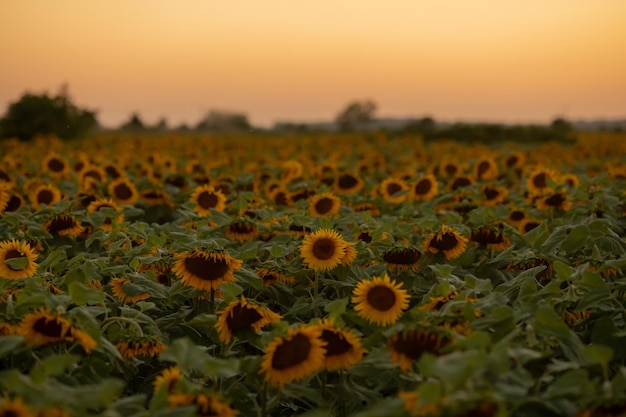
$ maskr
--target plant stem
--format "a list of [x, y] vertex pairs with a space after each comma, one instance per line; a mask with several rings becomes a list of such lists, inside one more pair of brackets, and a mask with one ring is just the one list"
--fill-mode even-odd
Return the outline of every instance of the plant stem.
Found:
[[209, 308], [209, 312], [210, 314], [214, 314], [215, 312], [215, 291], [212, 287], [210, 293]]

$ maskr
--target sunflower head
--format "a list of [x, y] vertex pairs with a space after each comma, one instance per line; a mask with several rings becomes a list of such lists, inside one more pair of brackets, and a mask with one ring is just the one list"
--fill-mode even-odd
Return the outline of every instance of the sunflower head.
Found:
[[138, 191], [133, 183], [129, 179], [122, 177], [118, 177], [120, 178], [115, 179], [109, 184], [108, 189], [109, 194], [113, 200], [117, 203], [121, 205], [131, 205], [135, 204], [139, 197]]
[[355, 194], [359, 192], [363, 187], [364, 183], [362, 179], [358, 176], [350, 173], [341, 173], [334, 181], [334, 188], [337, 193], [347, 195]]
[[388, 346], [391, 351], [391, 356], [392, 362], [399, 363], [403, 372], [408, 371], [412, 364], [419, 360], [424, 353], [439, 354], [442, 349], [451, 342], [450, 336], [440, 331], [427, 329], [417, 328], [416, 329], [404, 330], [391, 337], [388, 341]]
[[205, 216], [211, 213], [211, 210], [220, 211], [224, 211], [226, 204], [226, 197], [220, 190], [216, 190], [212, 185], [200, 185], [195, 189], [190, 198], [191, 202], [195, 203], [195, 206], [193, 210], [202, 216]]
[[345, 256], [348, 244], [337, 231], [329, 229], [321, 229], [310, 234], [306, 235], [300, 249], [300, 253], [305, 264], [310, 268], [315, 270], [324, 271], [332, 269], [341, 263], [343, 257]]
[[224, 253], [218, 252], [208, 252], [196, 249], [190, 252], [181, 253], [176, 255], [177, 260], [172, 270], [184, 285], [190, 286], [204, 291], [215, 290], [219, 290], [219, 285], [223, 282], [234, 282], [235, 278], [233, 274], [234, 270], [238, 269], [242, 266], [243, 262]]
[[52, 234], [56, 234], [62, 236], [68, 236], [74, 238], [78, 237], [84, 232], [84, 227], [78, 222], [74, 216], [67, 214], [59, 214], [48, 221], [44, 226], [45, 230]]
[[6, 241], [0, 242], [0, 277], [11, 279], [19, 279], [33, 276], [37, 271], [38, 265], [35, 261], [38, 255], [28, 242], [24, 242], [15, 240]]
[[359, 316], [371, 323], [383, 326], [387, 326], [396, 322], [409, 305], [409, 296], [407, 291], [402, 288], [402, 284], [391, 280], [387, 274], [382, 277], [374, 277], [373, 279], [360, 281], [354, 289], [351, 301], [356, 304], [354, 308]]
[[443, 225], [441, 231], [437, 233], [431, 233], [427, 240], [425, 241], [422, 249], [425, 252], [430, 252], [434, 254], [443, 253], [447, 260], [453, 259], [459, 257], [465, 250], [468, 239], [463, 236], [453, 228]]
[[319, 326], [321, 333], [320, 337], [325, 343], [325, 347], [324, 366], [327, 371], [333, 371], [339, 369], [346, 369], [354, 365], [360, 361], [366, 351], [362, 348], [360, 338], [350, 331], [341, 328], [335, 325], [332, 320], [322, 320]]
[[411, 184], [410, 191], [410, 199], [414, 201], [428, 201], [435, 197], [438, 193], [438, 184], [434, 175], [429, 174], [423, 176], [419, 178]]
[[225, 344], [229, 343], [235, 333], [242, 330], [251, 329], [258, 332], [263, 327], [272, 322], [280, 320], [281, 316], [268, 309], [247, 301], [243, 296], [240, 300], [233, 300], [225, 309], [220, 312], [216, 325], [219, 335], [220, 341]]
[[341, 200], [336, 196], [329, 192], [324, 193], [312, 196], [309, 200], [309, 214], [312, 216], [332, 216], [338, 212], [341, 204]]

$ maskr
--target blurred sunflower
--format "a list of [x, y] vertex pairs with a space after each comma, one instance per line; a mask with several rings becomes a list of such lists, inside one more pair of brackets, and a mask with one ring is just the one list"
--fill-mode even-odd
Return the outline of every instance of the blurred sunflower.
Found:
[[234, 270], [238, 269], [242, 266], [243, 262], [224, 253], [216, 252], [207, 252], [197, 249], [190, 252], [179, 253], [174, 256], [177, 260], [172, 270], [184, 285], [190, 286], [200, 290], [208, 291], [212, 289], [216, 291], [219, 290], [219, 285], [223, 282], [234, 282], [235, 278], [233, 274]]
[[14, 240], [0, 242], [0, 277], [16, 280], [19, 279], [33, 276], [37, 271], [38, 265], [35, 261], [38, 256], [33, 248], [26, 242]]
[[152, 188], [141, 191], [138, 196], [149, 205], [164, 205], [171, 206], [172, 204], [170, 196], [166, 191], [158, 188]]
[[226, 226], [225, 234], [229, 239], [237, 241], [241, 243], [246, 241], [250, 241], [255, 239], [259, 235], [259, 230], [257, 226], [252, 222], [246, 219], [242, 218], [242, 219], [235, 220]]
[[11, 195], [6, 186], [2, 183], [0, 183], [0, 213], [3, 213], [7, 206], [9, 202]]
[[468, 240], [453, 228], [443, 225], [442, 226], [441, 231], [437, 233], [431, 233], [423, 245], [422, 250], [424, 252], [430, 252], [434, 254], [442, 252], [445, 256], [447, 260], [453, 259], [458, 257], [465, 251]]
[[517, 227], [520, 234], [523, 234], [527, 233], [543, 224], [543, 221], [535, 219], [531, 219], [529, 218], [520, 223]]
[[576, 174], [570, 173], [566, 174], [564, 174], [559, 178], [559, 182], [566, 185], [567, 187], [572, 188], [573, 188], [579, 185], [580, 181], [579, 177]]
[[469, 240], [487, 248], [488, 249], [503, 250], [510, 246], [510, 241], [508, 237], [504, 235], [503, 226], [502, 224], [497, 224], [493, 226], [483, 226], [472, 230]]
[[74, 238], [79, 237], [84, 230], [84, 227], [78, 222], [74, 216], [67, 214], [59, 214], [50, 219], [44, 226], [45, 230], [50, 233], [62, 236], [68, 236]]
[[222, 401], [218, 396], [212, 395], [208, 395], [201, 393], [194, 394], [178, 393], [173, 393], [168, 396], [169, 407], [174, 409], [179, 407], [190, 406], [194, 406], [195, 408], [193, 415], [199, 417], [234, 417], [238, 412]]
[[341, 265], [347, 266], [353, 263], [356, 259], [358, 255], [358, 253], [355, 247], [352, 243], [346, 242], [346, 248], [343, 256], [341, 259]]
[[375, 277], [371, 279], [360, 281], [353, 290], [351, 302], [356, 304], [354, 308], [358, 315], [369, 322], [383, 326], [391, 325], [397, 321], [404, 311], [409, 305], [409, 296], [407, 291], [402, 288], [402, 284], [390, 280], [389, 276], [385, 274], [383, 277]]
[[62, 196], [61, 192], [56, 186], [49, 184], [41, 184], [36, 186], [33, 191], [29, 195], [29, 199], [33, 208], [36, 210], [42, 209], [43, 205], [49, 206], [55, 203], [60, 201]]
[[572, 204], [567, 193], [562, 191], [550, 193], [539, 198], [536, 202], [537, 208], [545, 210], [559, 210], [565, 212], [571, 210]]
[[525, 157], [523, 153], [516, 151], [508, 154], [503, 157], [503, 164], [506, 170], [512, 171], [519, 168], [523, 166], [525, 161]]
[[352, 208], [354, 212], [369, 212], [371, 216], [378, 216], [380, 215], [380, 211], [379, 207], [375, 204], [370, 202], [365, 202], [367, 203], [362, 203], [354, 205]]
[[67, 162], [55, 152], [51, 152], [42, 159], [41, 166], [42, 172], [47, 173], [53, 178], [57, 179], [61, 178], [65, 176], [69, 173], [69, 166]]
[[114, 296], [124, 304], [129, 303], [135, 303], [150, 298], [149, 294], [141, 289], [133, 283], [131, 279], [125, 278], [113, 278], [111, 281], [112, 292]]
[[4, 397], [0, 397], [0, 417], [34, 417], [38, 416], [38, 413], [23, 402], [21, 398], [17, 397], [11, 398], [7, 396], [2, 396]]
[[397, 204], [401, 203], [406, 200], [409, 187], [406, 181], [400, 178], [385, 178], [381, 183], [379, 187], [379, 192], [383, 199], [389, 203], [393, 204]]
[[168, 394], [172, 394], [175, 392], [177, 383], [183, 379], [183, 375], [180, 368], [177, 366], [172, 366], [165, 369], [158, 374], [153, 382], [154, 390], [157, 391], [163, 386], [167, 387], [166, 390]]
[[433, 297], [429, 295], [429, 301], [426, 303], [419, 306], [417, 310], [429, 311], [433, 312], [434, 311], [438, 311], [449, 301], [453, 299], [458, 296], [458, 291], [454, 291], [447, 294], [440, 296]]
[[407, 372], [414, 362], [420, 359], [424, 353], [438, 354], [441, 349], [450, 343], [450, 339], [445, 335], [438, 332], [424, 329], [414, 329], [399, 332], [390, 338], [387, 345], [391, 351], [391, 360], [395, 363], [399, 363], [403, 372]]
[[138, 356], [157, 357], [166, 347], [166, 345], [156, 339], [149, 337], [142, 337], [144, 338], [133, 340], [131, 339], [118, 342], [115, 346], [123, 358], [133, 358]]
[[309, 198], [309, 215], [313, 217], [320, 216], [332, 216], [338, 212], [341, 204], [341, 200], [336, 196], [329, 192], [320, 194], [316, 194]]
[[474, 167], [474, 174], [477, 179], [481, 181], [489, 180], [493, 180], [497, 178], [499, 173], [498, 168], [496, 162], [493, 158], [489, 157], [485, 157], [477, 161]]
[[301, 256], [306, 266], [317, 271], [324, 271], [332, 269], [339, 265], [346, 252], [347, 247], [347, 243], [337, 231], [329, 229], [321, 229], [305, 236], [303, 242], [299, 247]]
[[517, 227], [521, 224], [526, 220], [528, 219], [528, 214], [523, 209], [519, 208], [515, 208], [510, 211], [508, 216], [507, 219], [508, 221], [512, 226]]
[[321, 330], [321, 334], [320, 338], [325, 342], [324, 368], [328, 371], [333, 371], [339, 369], [346, 369], [354, 365], [360, 361], [364, 355], [365, 351], [362, 347], [360, 338], [350, 331], [336, 326], [332, 320], [323, 320], [318, 326]]
[[128, 178], [120, 177], [110, 182], [108, 186], [108, 192], [111, 197], [117, 204], [122, 205], [134, 205], [138, 199], [139, 195], [135, 186]]
[[209, 185], [201, 185], [196, 187], [190, 198], [191, 202], [196, 204], [192, 210], [202, 216], [205, 216], [211, 213], [211, 210], [224, 211], [226, 204], [226, 197], [220, 190], [215, 190], [213, 186]]
[[346, 195], [350, 195], [358, 193], [363, 188], [364, 184], [363, 180], [359, 176], [348, 173], [343, 173], [334, 179], [334, 189], [337, 193]]
[[10, 194], [6, 202], [6, 204], [3, 211], [0, 211], [0, 213], [5, 212], [14, 212], [26, 204], [25, 200], [21, 195], [16, 193], [11, 193], [13, 194]]
[[447, 187], [449, 191], [453, 191], [470, 186], [474, 184], [474, 180], [471, 176], [465, 175], [460, 175], [451, 179], [448, 183]]
[[219, 334], [219, 338], [222, 343], [228, 344], [235, 332], [246, 329], [253, 329], [258, 332], [263, 327], [272, 322], [280, 320], [281, 316], [264, 307], [249, 302], [242, 296], [240, 300], [232, 300], [225, 309], [219, 312], [217, 322], [215, 326]]
[[504, 202], [509, 193], [507, 188], [500, 186], [495, 186], [487, 184], [482, 187], [480, 191], [484, 195], [484, 199], [479, 200], [482, 205], [488, 207], [492, 207], [496, 205]]
[[536, 168], [529, 173], [525, 183], [527, 191], [532, 195], [536, 195], [544, 193], [552, 188], [549, 183], [554, 182], [558, 180], [558, 176], [556, 171], [541, 166]]
[[257, 268], [256, 273], [262, 280], [264, 286], [269, 286], [277, 282], [283, 282], [287, 284], [292, 284], [296, 283], [295, 277], [289, 277], [282, 273], [282, 272], [266, 268]]
[[400, 248], [395, 248], [388, 251], [383, 255], [383, 259], [387, 264], [388, 270], [394, 272], [411, 270], [414, 272], [418, 272], [420, 268], [419, 261], [422, 254], [418, 249], [407, 247], [398, 247]]
[[32, 345], [40, 346], [62, 342], [79, 343], [86, 352], [90, 352], [98, 345], [93, 338], [76, 327], [68, 320], [63, 317], [60, 312], [53, 313], [45, 309], [40, 309], [23, 317], [20, 327], [20, 332], [24, 337], [25, 342]]
[[103, 230], [112, 231], [114, 224], [118, 224], [124, 222], [124, 215], [121, 211], [121, 209], [112, 199], [106, 198], [98, 198], [87, 205], [87, 211], [90, 213], [97, 213], [103, 209], [111, 209], [116, 212], [120, 212], [114, 216], [116, 217], [105, 217], [102, 223], [99, 227]]
[[435, 176], [431, 174], [427, 174], [419, 178], [411, 184], [409, 196], [412, 201], [428, 201], [435, 197], [438, 193], [438, 184]]
[[275, 385], [283, 386], [287, 383], [305, 378], [324, 367], [325, 355], [325, 343], [321, 338], [321, 329], [317, 326], [301, 326], [296, 328], [290, 328], [285, 336], [279, 336], [273, 339], [266, 347], [259, 372], [265, 374], [265, 380]]

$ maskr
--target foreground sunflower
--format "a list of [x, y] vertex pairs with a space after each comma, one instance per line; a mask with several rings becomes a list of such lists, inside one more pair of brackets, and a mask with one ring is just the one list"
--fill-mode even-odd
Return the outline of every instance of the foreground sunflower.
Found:
[[317, 271], [326, 271], [334, 268], [341, 263], [342, 259], [345, 255], [347, 248], [347, 243], [337, 231], [329, 229], [321, 229], [313, 233], [306, 235], [301, 246], [298, 248], [306, 266]]
[[402, 284], [390, 280], [389, 276], [385, 274], [383, 277], [374, 277], [373, 279], [360, 281], [354, 289], [351, 301], [356, 304], [354, 308], [359, 316], [371, 323], [386, 326], [395, 323], [409, 305], [409, 296], [406, 290], [402, 288]]
[[445, 335], [438, 332], [424, 329], [414, 329], [400, 332], [390, 338], [388, 342], [388, 346], [391, 351], [391, 358], [392, 362], [399, 363], [403, 372], [407, 371], [415, 361], [419, 360], [424, 353], [437, 354], [445, 346], [450, 343], [450, 339]]
[[322, 332], [318, 326], [304, 326], [295, 328], [290, 328], [285, 336], [279, 336], [273, 339], [266, 347], [259, 372], [265, 374], [265, 380], [273, 384], [282, 387], [287, 383], [302, 379], [323, 368], [325, 355], [325, 343], [321, 338]]
[[219, 334], [219, 338], [222, 343], [227, 344], [231, 341], [233, 334], [238, 331], [248, 329], [253, 329], [258, 332], [263, 327], [272, 322], [280, 320], [281, 316], [268, 309], [249, 302], [242, 296], [240, 300], [233, 300], [225, 309], [218, 313], [218, 318], [215, 326]]
[[422, 249], [424, 252], [428, 251], [434, 254], [442, 252], [445, 256], [447, 260], [453, 259], [458, 257], [465, 251], [468, 240], [453, 228], [443, 225], [441, 231], [437, 233], [431, 233], [423, 245]]
[[35, 261], [38, 256], [28, 243], [15, 240], [6, 241], [0, 242], [0, 277], [15, 280], [33, 276], [37, 271], [38, 265]]
[[219, 290], [219, 285], [223, 282], [234, 282], [235, 278], [233, 274], [234, 270], [238, 269], [242, 266], [243, 262], [224, 253], [216, 252], [207, 252], [196, 249], [190, 252], [186, 252], [174, 255], [177, 260], [171, 271], [180, 279], [183, 284], [197, 289], [206, 291], [213, 290]]
[[81, 345], [86, 352], [92, 351], [97, 345], [96, 341], [89, 335], [73, 325], [72, 322], [63, 317], [60, 312], [53, 313], [45, 309], [40, 309], [23, 317], [20, 327], [20, 332], [24, 337], [26, 343], [37, 346], [42, 346], [55, 343], [64, 342], [77, 343]]
[[218, 397], [214, 395], [207, 395], [202, 393], [194, 394], [176, 393], [168, 395], [168, 401], [171, 408], [176, 408], [190, 405], [195, 407], [195, 415], [199, 417], [234, 417], [238, 412], [225, 403]]
[[322, 333], [320, 337], [325, 343], [324, 368], [328, 371], [333, 371], [339, 369], [346, 369], [354, 365], [360, 361], [364, 355], [365, 351], [362, 347], [360, 338], [350, 331], [336, 326], [332, 320], [323, 320], [319, 326]]
[[217, 190], [212, 186], [206, 184], [196, 187], [189, 200], [197, 205], [192, 210], [202, 216], [206, 216], [210, 214], [211, 210], [224, 211], [226, 204], [226, 196], [221, 191]]

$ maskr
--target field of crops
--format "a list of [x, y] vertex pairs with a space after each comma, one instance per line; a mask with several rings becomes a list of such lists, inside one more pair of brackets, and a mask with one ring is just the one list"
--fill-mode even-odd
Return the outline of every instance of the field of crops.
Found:
[[444, 141], [424, 143], [418, 138], [389, 138], [382, 134], [275, 137], [236, 137], [107, 135], [76, 143], [41, 137], [30, 143], [6, 140], [0, 144], [0, 416], [24, 417], [99, 416], [308, 416], [472, 416], [626, 416], [626, 134], [581, 134], [576, 144], [545, 143], [531, 147], [512, 143], [490, 146]]

